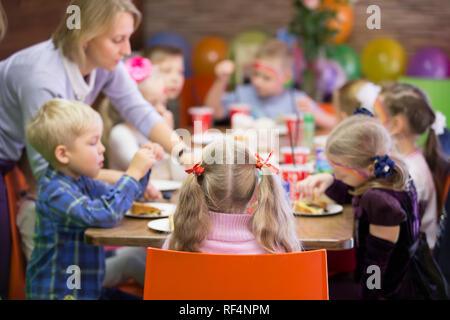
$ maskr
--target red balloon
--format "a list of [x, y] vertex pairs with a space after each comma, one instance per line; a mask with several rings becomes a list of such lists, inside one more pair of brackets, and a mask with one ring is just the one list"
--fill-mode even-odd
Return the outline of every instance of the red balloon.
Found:
[[214, 75], [214, 68], [217, 63], [227, 58], [228, 43], [219, 37], [204, 37], [196, 46], [193, 53], [193, 70], [195, 75]]

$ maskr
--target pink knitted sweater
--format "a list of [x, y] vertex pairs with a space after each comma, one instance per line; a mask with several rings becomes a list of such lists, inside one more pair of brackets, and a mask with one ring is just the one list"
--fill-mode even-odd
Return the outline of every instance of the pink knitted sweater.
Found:
[[[211, 229], [209, 234], [207, 237], [199, 247], [199, 250], [204, 253], [231, 254], [262, 254], [266, 253], [258, 244], [250, 228], [250, 221], [252, 216], [248, 214], [233, 214], [210, 212], [211, 222]], [[168, 249], [170, 234], [166, 240], [162, 248], [164, 249]]]

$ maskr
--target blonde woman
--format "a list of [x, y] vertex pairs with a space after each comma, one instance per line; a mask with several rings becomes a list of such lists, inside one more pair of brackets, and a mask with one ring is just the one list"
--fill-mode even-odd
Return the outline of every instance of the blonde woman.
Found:
[[[419, 227], [417, 195], [414, 185], [409, 178], [404, 163], [394, 156], [390, 135], [381, 123], [371, 117], [363, 115], [357, 115], [348, 118], [332, 131], [326, 143], [326, 156], [334, 170], [334, 176], [327, 174], [320, 174], [311, 176], [299, 183], [300, 190], [310, 197], [326, 192], [329, 197], [340, 203], [352, 203], [358, 227], [356, 233], [357, 273], [360, 284], [360, 297], [367, 299], [404, 299], [420, 297], [410, 267], [409, 249], [419, 238]], [[368, 278], [373, 274], [373, 266], [377, 267], [380, 273], [380, 286], [370, 289]]]
[[[181, 161], [190, 158], [188, 150], [151, 105], [142, 96], [133, 80], [129, 76], [121, 60], [131, 54], [130, 37], [140, 23], [142, 16], [130, 0], [76, 0], [71, 3], [80, 9], [81, 29], [69, 29], [67, 25], [67, 16], [63, 17], [61, 23], [51, 39], [23, 50], [0, 62], [0, 147], [0, 199], [6, 198], [3, 176], [13, 168], [20, 158], [25, 146], [33, 173], [38, 180], [42, 177], [49, 163], [26, 142], [25, 126], [44, 103], [54, 98], [61, 98], [80, 101], [91, 106], [101, 91], [105, 94], [124, 118], [153, 142], [158, 143]], [[0, 206], [0, 273], [0, 288], [8, 287], [3, 285], [9, 277], [9, 262], [10, 234], [7, 202], [1, 201]], [[112, 183], [117, 182], [124, 172], [102, 169], [97, 178]]]
[[[296, 234], [292, 212], [287, 202], [279, 177], [271, 171], [273, 167], [266, 167], [263, 162], [257, 160], [244, 145], [232, 140], [220, 140], [205, 147], [202, 161], [194, 166], [182, 187], [174, 218], [174, 231], [164, 244], [163, 248], [173, 250], [196, 252], [238, 254], [257, 254], [300, 251], [301, 247]], [[246, 208], [255, 196], [258, 201], [258, 207], [253, 215], [246, 214]]]

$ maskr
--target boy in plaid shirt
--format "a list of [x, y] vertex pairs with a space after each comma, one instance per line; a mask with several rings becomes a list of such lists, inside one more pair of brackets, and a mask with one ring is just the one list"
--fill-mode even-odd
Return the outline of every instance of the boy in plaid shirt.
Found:
[[84, 244], [84, 233], [87, 228], [92, 227], [108, 228], [114, 226], [132, 206], [132, 202], [140, 197], [146, 189], [151, 168], [158, 157], [162, 157], [159, 146], [151, 144], [144, 146], [137, 151], [128, 169], [115, 185], [94, 180], [102, 168], [104, 148], [100, 140], [102, 133], [102, 122], [98, 113], [84, 103], [59, 99], [55, 99], [45, 103], [27, 127], [27, 137], [30, 143], [49, 163], [45, 175], [38, 183], [38, 196], [36, 204], [37, 217], [35, 231], [35, 246], [27, 267], [26, 278], [26, 291], [27, 299], [99, 299], [109, 295], [102, 286], [105, 266], [105, 258], [103, 247]]

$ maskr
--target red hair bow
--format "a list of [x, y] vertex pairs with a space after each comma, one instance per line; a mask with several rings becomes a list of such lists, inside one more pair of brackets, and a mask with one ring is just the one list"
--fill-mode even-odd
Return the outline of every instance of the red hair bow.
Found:
[[191, 174], [189, 173], [193, 173], [198, 176], [199, 176], [203, 173], [205, 169], [202, 167], [200, 167], [200, 162], [196, 164], [195, 164], [193, 168], [185, 170], [186, 173]]
[[269, 163], [268, 162], [273, 153], [273, 150], [269, 155], [266, 160], [263, 160], [258, 154], [254, 154], [257, 159], [256, 168], [260, 170], [261, 170], [262, 167], [265, 166], [272, 170], [277, 174], [279, 173], [279, 169]]

